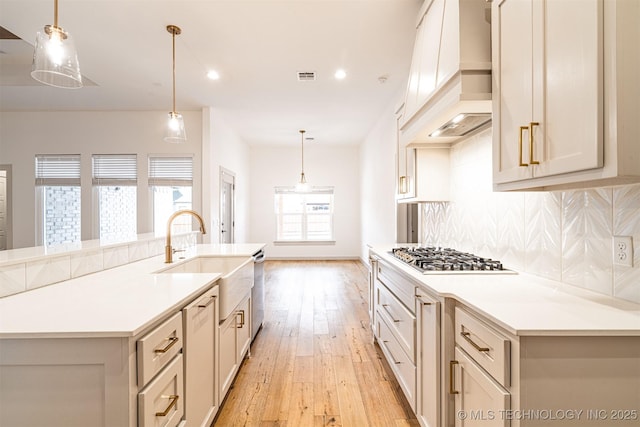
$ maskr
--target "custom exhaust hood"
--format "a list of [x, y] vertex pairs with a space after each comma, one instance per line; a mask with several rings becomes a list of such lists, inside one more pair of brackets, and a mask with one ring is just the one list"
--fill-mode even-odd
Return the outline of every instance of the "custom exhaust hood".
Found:
[[400, 139], [404, 146], [418, 146], [433, 143], [450, 143], [486, 127], [491, 120], [491, 43], [490, 4], [484, 0], [426, 0], [418, 17], [417, 33], [403, 112], [400, 121]]

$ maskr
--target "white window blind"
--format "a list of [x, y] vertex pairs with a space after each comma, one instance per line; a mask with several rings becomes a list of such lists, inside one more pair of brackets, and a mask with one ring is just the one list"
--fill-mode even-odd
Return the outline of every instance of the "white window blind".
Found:
[[193, 182], [193, 156], [171, 157], [149, 156], [149, 177], [148, 182], [149, 186], [191, 186]]
[[92, 155], [93, 175], [93, 185], [102, 186], [133, 186], [137, 185], [137, 158], [135, 154], [122, 154], [110, 155]]
[[43, 154], [35, 155], [35, 186], [81, 186], [80, 169], [80, 155], [72, 154], [68, 155], [62, 154], [51, 155]]
[[290, 187], [275, 187], [275, 210], [277, 223], [276, 234], [276, 241], [298, 241], [302, 242], [311, 241], [328, 241], [333, 240], [333, 187], [314, 187], [313, 191], [301, 193]]

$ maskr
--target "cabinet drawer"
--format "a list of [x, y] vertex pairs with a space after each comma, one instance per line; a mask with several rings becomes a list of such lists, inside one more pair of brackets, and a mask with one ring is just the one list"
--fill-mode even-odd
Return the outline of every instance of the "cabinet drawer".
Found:
[[415, 362], [415, 340], [416, 318], [388, 289], [384, 286], [377, 286], [377, 311], [380, 316], [384, 316], [392, 332], [396, 337], [404, 352], [408, 355], [412, 362]]
[[510, 386], [510, 340], [489, 326], [458, 307], [455, 307], [455, 341], [457, 345], [465, 350], [472, 358], [501, 384], [506, 387]]
[[415, 313], [415, 305], [414, 300], [415, 290], [415, 286], [400, 273], [399, 273], [382, 261], [379, 260], [377, 270], [377, 279], [385, 285], [406, 307], [411, 313]]
[[137, 359], [138, 387], [142, 387], [152, 379], [181, 349], [183, 345], [182, 313], [178, 313], [137, 341]]
[[416, 383], [416, 366], [402, 349], [385, 320], [378, 316], [376, 319], [376, 328], [379, 344], [385, 354], [386, 358], [409, 402], [412, 408], [415, 409]]
[[165, 369], [138, 394], [138, 427], [170, 427], [177, 426], [180, 422], [184, 413], [183, 378], [183, 359], [181, 353], [169, 363]]

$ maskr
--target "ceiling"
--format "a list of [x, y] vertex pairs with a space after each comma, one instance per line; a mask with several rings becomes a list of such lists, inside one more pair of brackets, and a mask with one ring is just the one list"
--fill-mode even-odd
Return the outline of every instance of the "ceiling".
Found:
[[[250, 145], [286, 145], [300, 143], [300, 128], [318, 143], [336, 145], [353, 145], [361, 142], [385, 108], [399, 101], [398, 96], [406, 85], [420, 0], [130, 0], [59, 0], [59, 24], [74, 37], [85, 87], [72, 90], [46, 87], [31, 78], [30, 71], [35, 35], [45, 24], [53, 24], [53, 0], [0, 0], [0, 26], [22, 39], [0, 39], [0, 111], [44, 111], [171, 110], [172, 63], [171, 36], [165, 28], [169, 23], [181, 27], [183, 33], [176, 37], [176, 108], [179, 113], [211, 106]], [[316, 81], [298, 81], [297, 72], [316, 72]], [[219, 72], [220, 80], [212, 81], [205, 76], [211, 68]], [[333, 75], [340, 67], [348, 73], [344, 80], [336, 80]]]

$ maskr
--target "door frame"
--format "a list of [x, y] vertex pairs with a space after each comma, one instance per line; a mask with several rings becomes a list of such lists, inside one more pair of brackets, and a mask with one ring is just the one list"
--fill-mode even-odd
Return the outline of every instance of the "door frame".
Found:
[[220, 220], [219, 235], [219, 242], [223, 243], [223, 220], [225, 217], [223, 209], [225, 205], [222, 200], [225, 183], [231, 184], [231, 194], [230, 213], [231, 223], [226, 232], [230, 234], [230, 239], [229, 243], [235, 243], [235, 180], [236, 174], [230, 170], [220, 166], [220, 170], [219, 177], [220, 181], [219, 194], [219, 216]]
[[0, 170], [5, 172], [6, 180], [6, 210], [7, 208], [6, 217], [6, 249], [13, 249], [13, 239], [12, 216], [12, 164], [0, 164]]

